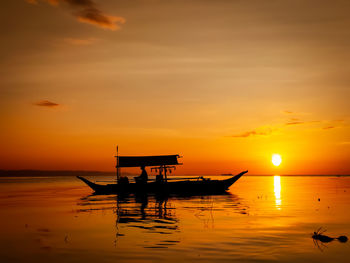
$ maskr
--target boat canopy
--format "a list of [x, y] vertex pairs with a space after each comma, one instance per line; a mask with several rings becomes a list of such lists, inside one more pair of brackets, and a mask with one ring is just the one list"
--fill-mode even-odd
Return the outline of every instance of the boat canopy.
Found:
[[181, 157], [178, 155], [161, 155], [159, 156], [118, 156], [117, 165], [117, 167], [133, 167], [150, 166], [154, 166], [173, 165], [179, 165], [177, 158]]

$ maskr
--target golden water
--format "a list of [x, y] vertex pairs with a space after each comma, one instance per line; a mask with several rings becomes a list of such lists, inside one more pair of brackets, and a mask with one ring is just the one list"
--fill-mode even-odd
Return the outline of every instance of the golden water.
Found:
[[342, 243], [335, 241], [325, 244], [314, 244], [311, 233], [320, 227], [326, 228], [329, 236], [336, 237], [342, 235], [350, 236], [350, 177], [252, 176], [245, 176], [232, 186], [226, 195], [163, 198], [152, 196], [91, 196], [91, 191], [74, 177], [16, 178], [0, 178], [0, 230], [0, 254], [1, 262], [171, 262], [340, 262], [347, 262], [350, 257], [350, 242]]

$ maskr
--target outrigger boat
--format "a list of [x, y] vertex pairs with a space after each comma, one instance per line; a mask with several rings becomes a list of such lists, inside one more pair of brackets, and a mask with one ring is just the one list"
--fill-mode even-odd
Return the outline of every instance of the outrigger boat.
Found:
[[[117, 183], [107, 184], [103, 185], [92, 182], [85, 178], [78, 176], [77, 177], [85, 183], [97, 194], [108, 194], [131, 193], [144, 193], [167, 194], [215, 194], [224, 192], [243, 175], [249, 171], [244, 171], [230, 178], [223, 180], [212, 180], [208, 178], [201, 177], [185, 178], [177, 178], [173, 179], [167, 178], [167, 172], [171, 172], [172, 170], [176, 169], [176, 165], [182, 165], [178, 161], [179, 155], [142, 156], [118, 156], [117, 153], [116, 159], [117, 163], [116, 167], [117, 179]], [[137, 180], [139, 178], [135, 176], [135, 182], [130, 183], [128, 178], [121, 176], [120, 171], [121, 167], [151, 167], [151, 170], [160, 171], [155, 180], [144, 182]]]

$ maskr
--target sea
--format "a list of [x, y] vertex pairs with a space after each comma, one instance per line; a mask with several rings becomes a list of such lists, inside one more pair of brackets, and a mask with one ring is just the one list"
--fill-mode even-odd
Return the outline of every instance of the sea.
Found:
[[[140, 196], [94, 195], [90, 189], [74, 176], [41, 176], [0, 177], [0, 262], [207, 262], [350, 262], [350, 242], [341, 242], [336, 239], [327, 243], [312, 239], [313, 232], [318, 232], [333, 238], [344, 236], [350, 237], [350, 176], [244, 176], [229, 188], [226, 194], [198, 196], [165, 196], [144, 195]], [[112, 176], [96, 176], [92, 173], [87, 178], [96, 181], [111, 181], [116, 179]], [[223, 179], [228, 177], [220, 176], [208, 176], [214, 179]]]

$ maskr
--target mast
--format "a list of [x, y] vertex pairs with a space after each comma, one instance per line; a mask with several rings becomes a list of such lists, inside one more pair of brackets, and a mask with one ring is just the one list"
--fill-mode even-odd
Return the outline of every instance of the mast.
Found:
[[164, 172], [164, 179], [166, 183], [167, 181], [167, 170], [166, 165], [163, 166]]
[[119, 156], [118, 145], [116, 147], [116, 151], [117, 155], [115, 156], [116, 158], [116, 172], [117, 182], [119, 182], [120, 176], [119, 160]]

